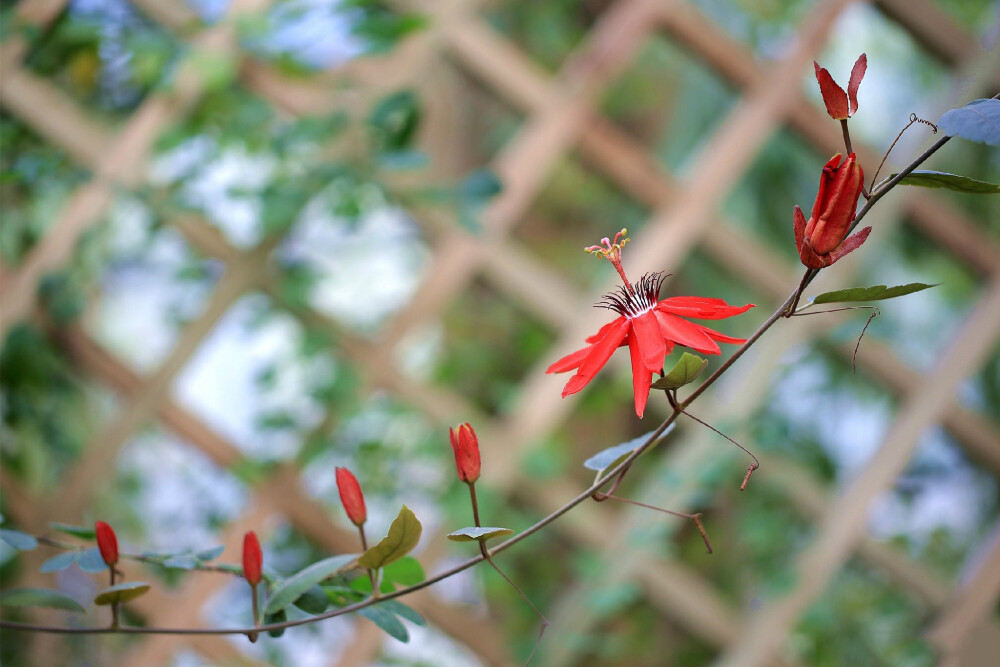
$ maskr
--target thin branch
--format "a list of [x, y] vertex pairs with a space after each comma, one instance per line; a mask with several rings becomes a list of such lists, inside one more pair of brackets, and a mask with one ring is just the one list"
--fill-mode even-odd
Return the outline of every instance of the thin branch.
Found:
[[665, 513], [671, 515], [692, 520], [700, 533], [706, 546], [708, 554], [712, 554], [713, 552], [707, 533], [701, 521], [703, 514], [699, 513], [690, 514], [666, 509], [661, 507], [655, 506], [630, 499], [609, 494], [602, 494], [602, 500], [610, 499]]
[[493, 561], [487, 554], [486, 561], [519, 595], [541, 620], [542, 622], [535, 644], [525, 663], [526, 667], [531, 662], [539, 646], [545, 631], [550, 624], [550, 622], [531, 601], [526, 595]]

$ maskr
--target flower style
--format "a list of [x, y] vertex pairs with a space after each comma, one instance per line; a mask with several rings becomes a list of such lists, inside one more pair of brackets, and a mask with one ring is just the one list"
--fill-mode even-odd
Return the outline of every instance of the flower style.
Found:
[[603, 246], [590, 246], [586, 251], [609, 260], [617, 270], [624, 284], [596, 305], [618, 312], [619, 317], [604, 326], [594, 335], [586, 339], [589, 345], [560, 359], [548, 368], [547, 373], [559, 373], [577, 370], [564, 387], [562, 397], [578, 392], [594, 378], [618, 347], [627, 345], [631, 356], [635, 409], [639, 418], [643, 416], [654, 371], [662, 374], [664, 357], [673, 350], [675, 344], [688, 347], [704, 354], [721, 354], [718, 342], [741, 344], [746, 340], [732, 337], [682, 318], [709, 319], [723, 319], [742, 313], [755, 305], [731, 306], [721, 299], [697, 297], [674, 297], [658, 300], [665, 274], [648, 273], [635, 283], [630, 283], [621, 265], [621, 250], [629, 240], [625, 235], [628, 230], [622, 229], [612, 241], [607, 238], [602, 239]]
[[857, 92], [866, 70], [867, 62], [866, 54], [862, 53], [853, 67], [846, 93], [833, 79], [828, 70], [820, 67], [814, 60], [815, 73], [828, 113], [834, 120], [845, 120], [853, 115], [858, 109]]
[[255, 532], [251, 531], [244, 534], [242, 555], [243, 569], [243, 575], [246, 580], [251, 586], [255, 586], [261, 581], [262, 575], [262, 553], [260, 544]]
[[348, 468], [337, 467], [335, 470], [336, 480], [341, 501], [349, 518], [357, 527], [365, 523], [367, 515], [364, 499], [358, 480]]
[[838, 153], [829, 160], [822, 170], [819, 188], [810, 217], [807, 222], [801, 209], [796, 205], [793, 210], [793, 225], [796, 244], [802, 262], [807, 268], [818, 269], [829, 266], [857, 248], [865, 241], [871, 231], [870, 226], [845, 239], [848, 230], [855, 217], [858, 198], [863, 186], [864, 177], [862, 168], [857, 164], [855, 154], [851, 153], [845, 161], [841, 162], [842, 154]]
[[112, 567], [118, 562], [119, 558], [118, 544], [115, 532], [110, 525], [102, 521], [95, 522], [95, 534], [98, 547], [103, 560], [107, 565]]
[[469, 484], [474, 484], [479, 478], [481, 465], [478, 438], [470, 423], [464, 423], [455, 428], [450, 428], [450, 440], [454, 453], [457, 471], [461, 480]]

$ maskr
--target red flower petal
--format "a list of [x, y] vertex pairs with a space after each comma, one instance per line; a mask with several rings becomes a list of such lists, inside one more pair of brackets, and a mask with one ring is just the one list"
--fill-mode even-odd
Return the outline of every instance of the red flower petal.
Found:
[[[604, 338], [614, 325], [616, 324], [617, 320], [625, 317], [620, 315], [617, 319], [602, 326], [597, 333], [585, 339], [586, 342], [593, 344]], [[622, 341], [622, 345], [626, 344], [626, 342]]]
[[628, 343], [630, 351], [633, 379], [634, 402], [637, 416], [642, 419], [649, 393], [652, 377], [652, 373], [646, 366], [640, 346], [636, 338], [630, 337]]
[[614, 321], [614, 327], [609, 327], [606, 336], [591, 347], [587, 356], [581, 364], [576, 374], [569, 381], [564, 388], [561, 396], [565, 397], [577, 392], [585, 386], [605, 364], [625, 337], [629, 326], [629, 321], [623, 316]]
[[[662, 371], [664, 358], [666, 353], [664, 337], [654, 312], [651, 310], [631, 319], [631, 331], [628, 337], [630, 350], [634, 355], [636, 346], [641, 353], [644, 364], [649, 371]], [[634, 336], [637, 345], [632, 345]]]
[[833, 79], [827, 69], [820, 67], [814, 60], [815, 73], [828, 113], [834, 119], [839, 120], [849, 118], [849, 114], [847, 94]]
[[719, 354], [721, 350], [718, 345], [703, 331], [703, 327], [660, 310], [655, 310], [656, 317], [659, 322], [663, 336], [677, 343], [706, 354]]
[[847, 92], [849, 100], [849, 116], [853, 115], [858, 109], [857, 92], [866, 70], [867, 64], [866, 54], [862, 53], [853, 67]]
[[697, 297], [670, 297], [659, 302], [656, 308], [674, 315], [703, 319], [722, 319], [743, 313], [754, 306], [754, 304], [748, 304], [744, 306], [731, 306], [721, 299], [708, 299]]
[[592, 345], [588, 346], [569, 354], [550, 365], [546, 371], [549, 374], [566, 372], [570, 370], [574, 370], [578, 368], [589, 353], [591, 349]]

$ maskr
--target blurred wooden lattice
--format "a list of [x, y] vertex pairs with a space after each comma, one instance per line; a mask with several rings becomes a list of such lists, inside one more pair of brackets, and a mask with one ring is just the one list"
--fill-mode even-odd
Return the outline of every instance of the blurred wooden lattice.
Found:
[[[545, 365], [596, 329], [604, 314], [589, 307], [600, 290], [591, 293], [529, 251], [515, 233], [561, 160], [576, 154], [630, 199], [652, 212], [631, 245], [627, 266], [673, 270], [701, 252], [765, 298], [764, 311], [781, 302], [794, 284], [800, 268], [722, 215], [718, 203], [737, 184], [776, 132], [787, 126], [825, 156], [842, 149], [840, 130], [803, 92], [803, 80], [850, 1], [838, 0], [812, 5], [780, 58], [766, 64], [688, 1], [627, 0], [604, 3], [587, 36], [552, 76], [526, 52], [485, 21], [474, 1], [401, 3], [429, 16], [429, 26], [385, 57], [358, 60], [306, 80], [289, 78], [240, 48], [234, 27], [242, 14], [264, 11], [266, 0], [234, 0], [222, 21], [202, 28], [181, 0], [132, 0], [149, 18], [203, 50], [238, 61], [241, 84], [291, 116], [325, 112], [344, 104], [335, 83], [343, 78], [361, 82], [365, 100], [400, 86], [413, 86], [429, 101], [423, 147], [446, 172], [466, 165], [447, 102], [460, 97], [471, 79], [524, 118], [490, 164], [505, 188], [482, 214], [483, 234], [474, 236], [434, 209], [411, 211], [432, 245], [432, 257], [412, 300], [372, 337], [364, 340], [330, 318], [289, 301], [265, 267], [279, 238], [247, 250], [236, 248], [196, 215], [177, 215], [169, 220], [191, 245], [226, 266], [202, 313], [184, 327], [169, 355], [151, 372], [140, 374], [75, 327], [59, 334], [82, 371], [121, 395], [120, 408], [67, 471], [55, 496], [34, 498], [7, 474], [3, 478], [5, 502], [20, 524], [40, 531], [51, 518], [73, 523], [124, 445], [151, 420], [157, 420], [226, 469], [243, 460], [240, 450], [170, 398], [168, 389], [194, 353], [240, 296], [259, 290], [304, 322], [331, 333], [340, 353], [360, 365], [367, 388], [381, 388], [423, 412], [442, 429], [459, 420], [474, 421], [482, 439], [487, 483], [495, 493], [543, 514], [557, 507], [581, 488], [577, 479], [534, 481], [520, 475], [518, 465], [530, 447], [567, 423], [579, 397], [560, 399], [561, 378], [543, 375]], [[858, 557], [925, 604], [930, 636], [947, 660], [957, 661], [967, 643], [989, 620], [1000, 589], [1000, 540], [995, 539], [961, 584], [950, 582], [865, 531], [871, 503], [905, 470], [925, 429], [940, 423], [982, 467], [1000, 473], [1000, 432], [995, 422], [956, 401], [958, 386], [994, 352], [1000, 333], [1000, 246], [946, 199], [920, 190], [893, 195], [898, 214], [981, 278], [980, 300], [934, 366], [923, 372], [908, 367], [887, 346], [868, 340], [858, 351], [858, 365], [897, 397], [895, 417], [873, 458], [843, 492], [825, 491], [799, 465], [770, 455], [753, 482], [774, 487], [816, 527], [796, 561], [796, 584], [762, 605], [740, 610], [700, 572], [658, 556], [658, 548], [634, 551], [623, 562], [617, 544], [645, 515], [603, 506], [582, 507], [555, 527], [564, 539], [600, 553], [610, 584], [639, 585], [643, 598], [679, 628], [718, 650], [724, 665], [774, 664], [793, 629], [850, 558]], [[103, 219], [117, 189], [143, 187], [151, 147], [163, 131], [192, 108], [206, 84], [196, 68], [181, 69], [171, 90], [151, 93], [119, 128], [111, 130], [83, 106], [21, 64], [27, 45], [16, 35], [1, 46], [0, 100], [5, 109], [93, 174], [72, 195], [47, 232], [18, 266], [2, 266], [2, 331], [32, 315], [38, 287], [45, 274], [67, 263], [80, 236]], [[393, 361], [406, 337], [426, 322], [437, 320], [479, 279], [546, 325], [558, 341], [526, 376], [513, 402], [496, 417], [486, 416], [459, 392], [403, 377]], [[642, 144], [601, 113], [602, 99], [646, 43], [658, 34], [680, 45], [737, 91], [737, 99], [682, 175], [672, 173]], [[965, 94], [993, 93], [1000, 82], [1000, 63], [929, 1], [880, 0], [877, 7], [967, 84]], [[302, 490], [295, 465], [285, 464], [254, 485], [251, 509], [226, 534], [234, 548], [240, 531], [269, 514], [279, 514], [328, 552], [352, 550], [355, 538]], [[739, 385], [726, 387], [727, 399], [699, 404], [695, 414], [734, 422], [759, 410], [782, 351], [830, 326], [804, 317], [765, 340]], [[428, 592], [413, 602], [430, 621], [490, 664], [511, 662], [500, 628]], [[554, 621], [540, 664], [573, 664], [573, 642], [602, 620], [579, 585], [547, 607]], [[132, 645], [125, 664], [160, 664], [186, 646], [215, 661], [245, 660], [224, 638], [155, 638]], [[710, 434], [691, 432], [653, 466], [676, 475], [692, 475], [720, 450]], [[138, 608], [149, 624], [194, 623], [212, 588], [198, 586], [176, 601], [149, 600]], [[65, 9], [59, 0], [26, 0], [17, 7], [22, 19], [45, 27]], [[665, 490], [651, 480], [641, 494], [676, 510], [694, 506], [690, 488]], [[364, 630], [344, 653], [343, 664], [362, 662], [378, 655], [380, 638]], [[823, 287], [850, 284], [849, 270], [824, 275]], [[880, 150], [855, 142], [864, 165], [876, 164]], [[849, 359], [853, 344], [838, 348]], [[608, 220], [606, 234], [622, 225]]]

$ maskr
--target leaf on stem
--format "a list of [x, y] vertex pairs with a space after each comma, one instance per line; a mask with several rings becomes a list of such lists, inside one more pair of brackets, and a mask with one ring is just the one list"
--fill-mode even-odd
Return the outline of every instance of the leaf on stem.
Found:
[[215, 559], [223, 552], [225, 547], [220, 545], [216, 547], [197, 552], [194, 556], [200, 561], [207, 562]]
[[278, 584], [271, 593], [264, 608], [264, 614], [273, 614], [283, 609], [297, 600], [310, 589], [326, 578], [339, 574], [353, 567], [358, 558], [356, 554], [334, 556], [312, 564]]
[[453, 532], [447, 535], [448, 539], [456, 542], [485, 541], [495, 537], [511, 535], [514, 531], [510, 529], [498, 527], [477, 527], [473, 526], [464, 528]]
[[36, 538], [20, 531], [9, 529], [0, 529], [0, 539], [11, 547], [20, 551], [29, 551], [35, 549], [38, 545]]
[[60, 571], [66, 569], [75, 563], [80, 556], [82, 552], [73, 550], [62, 553], [47, 560], [40, 566], [40, 572], [47, 573]]
[[371, 621], [393, 638], [405, 643], [409, 641], [409, 633], [404, 624], [400, 621], [398, 617], [378, 604], [360, 609], [357, 613]]
[[106, 588], [96, 595], [93, 602], [98, 605], [108, 605], [127, 602], [136, 598], [146, 593], [150, 588], [150, 584], [136, 581], [119, 584]]
[[84, 550], [77, 560], [78, 565], [84, 572], [91, 573], [98, 573], [108, 569], [108, 565], [104, 561], [97, 546]]
[[936, 284], [910, 283], [910, 284], [888, 287], [884, 285], [865, 287], [850, 288], [824, 293], [819, 295], [813, 299], [813, 303], [818, 304], [881, 300], [893, 298], [913, 293], [936, 286]]
[[50, 522], [49, 525], [52, 529], [58, 532], [74, 536], [82, 539], [91, 540], [96, 538], [94, 526], [78, 526], [56, 522]]
[[81, 613], [85, 611], [83, 607], [72, 598], [53, 590], [37, 588], [15, 588], [0, 592], [0, 606], [15, 607], [27, 607], [36, 606], [59, 609]]
[[[906, 185], [937, 189], [946, 189], [969, 194], [1000, 194], [1000, 184], [992, 183], [978, 180], [964, 176], [929, 170], [915, 170], [900, 180], [898, 185]], [[889, 179], [895, 178], [898, 174], [894, 173], [890, 175]]]
[[318, 585], [314, 585], [293, 602], [294, 606], [309, 614], [316, 615], [322, 613], [328, 608], [330, 601], [323, 589]]
[[709, 361], [697, 355], [685, 352], [670, 371], [651, 385], [653, 389], [675, 389], [694, 381], [702, 372]]
[[359, 565], [372, 569], [379, 569], [401, 558], [411, 551], [418, 543], [422, 530], [422, 526], [412, 511], [404, 504], [399, 513], [390, 526], [387, 536], [377, 544], [367, 550], [358, 560]]
[[[583, 465], [589, 469], [599, 473], [616, 466], [638, 448], [652, 435], [652, 431], [631, 440], [603, 450], [587, 459]], [[671, 424], [660, 437], [661, 439], [673, 430], [675, 425]]]
[[1000, 146], [1000, 100], [994, 99], [976, 99], [962, 107], [950, 110], [943, 114], [937, 124], [945, 134], [983, 143], [994, 146]]

